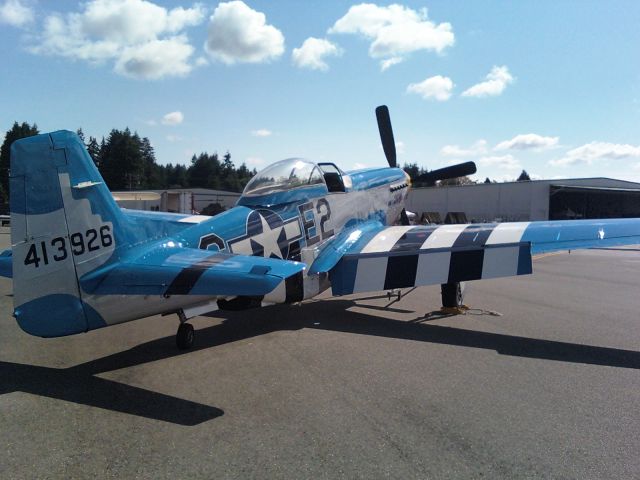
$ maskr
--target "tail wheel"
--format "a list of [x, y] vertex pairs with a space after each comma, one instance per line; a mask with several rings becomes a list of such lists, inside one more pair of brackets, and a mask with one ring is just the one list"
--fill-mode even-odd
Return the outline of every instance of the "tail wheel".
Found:
[[441, 284], [441, 292], [442, 306], [446, 308], [454, 308], [463, 306], [464, 290], [464, 284], [460, 282], [450, 282], [452, 283]]
[[194, 340], [194, 329], [192, 325], [188, 323], [180, 323], [176, 336], [176, 344], [178, 348], [183, 350], [191, 348], [193, 344]]

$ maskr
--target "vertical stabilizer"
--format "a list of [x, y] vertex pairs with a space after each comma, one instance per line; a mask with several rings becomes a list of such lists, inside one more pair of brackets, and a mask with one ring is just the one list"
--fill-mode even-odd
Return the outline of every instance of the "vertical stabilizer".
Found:
[[104, 322], [94, 310], [83, 302], [77, 278], [112, 261], [118, 244], [125, 243], [127, 235], [122, 229], [122, 214], [78, 136], [67, 130], [16, 140], [11, 148], [10, 191], [11, 225], [15, 316], [20, 326], [30, 334], [42, 336], [58, 336], [72, 334], [103, 326]]

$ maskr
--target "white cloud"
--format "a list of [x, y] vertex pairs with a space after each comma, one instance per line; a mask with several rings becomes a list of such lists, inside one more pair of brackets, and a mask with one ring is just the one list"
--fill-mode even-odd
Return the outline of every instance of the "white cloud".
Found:
[[546, 150], [557, 146], [559, 141], [559, 137], [542, 136], [537, 134], [529, 133], [531, 134], [521, 134], [516, 136], [509, 140], [498, 143], [493, 149], [497, 151], [513, 149], [516, 150]]
[[356, 34], [370, 40], [369, 55], [373, 58], [382, 58], [382, 69], [388, 68], [394, 63], [388, 63], [391, 58], [401, 58], [414, 52], [422, 50], [434, 51], [440, 53], [454, 44], [455, 38], [450, 24], [445, 22], [438, 24], [428, 20], [427, 9], [423, 8], [417, 11], [401, 5], [395, 4], [383, 7], [367, 3], [351, 6], [345, 15], [336, 21], [334, 25], [329, 29], [329, 33]]
[[267, 137], [272, 135], [272, 131], [271, 131], [267, 129], [260, 129], [256, 130], [253, 130], [251, 133], [252, 136], [261, 137]]
[[71, 13], [66, 16], [54, 14], [47, 17], [44, 22], [39, 44], [30, 49], [34, 53], [63, 56], [76, 60], [82, 60], [94, 64], [103, 63], [107, 60], [116, 60], [123, 46], [114, 41], [103, 39], [90, 39], [84, 32], [82, 14]]
[[453, 81], [449, 78], [438, 75], [426, 79], [419, 83], [412, 83], [407, 88], [407, 93], [415, 93], [421, 96], [425, 99], [431, 99], [439, 101], [446, 101], [451, 97], [453, 86]]
[[[138, 43], [144, 43], [155, 39], [162, 34], [174, 34], [189, 26], [196, 25], [204, 19], [204, 12], [201, 6], [197, 5], [191, 9], [175, 8], [170, 11], [149, 1], [143, 0], [94, 0], [87, 3], [85, 10], [80, 16], [83, 30], [89, 38], [96, 38], [116, 42], [122, 45], [130, 45]], [[70, 15], [77, 18], [77, 14]]]
[[392, 66], [403, 62], [405, 58], [401, 57], [391, 57], [391, 58], [384, 60], [380, 62], [381, 70], [381, 71], [385, 71]]
[[168, 76], [186, 76], [193, 68], [189, 60], [195, 49], [188, 43], [186, 36], [177, 36], [166, 39], [150, 41], [146, 43], [123, 49], [115, 64], [114, 70], [120, 74], [134, 78], [155, 80]]
[[182, 140], [183, 138], [183, 137], [175, 135], [167, 135], [166, 138], [169, 142], [177, 142]]
[[266, 24], [266, 18], [265, 14], [252, 9], [240, 0], [228, 1], [217, 6], [210, 18], [208, 30], [208, 36], [205, 46], [206, 51], [215, 59], [228, 64], [233, 64], [238, 62], [257, 63], [269, 61], [280, 57], [284, 51], [284, 37], [280, 30], [271, 25]]
[[193, 67], [191, 60], [194, 50], [185, 35], [181, 33], [185, 28], [196, 25], [204, 20], [204, 8], [199, 5], [186, 9], [179, 7], [169, 10], [146, 0], [92, 0], [81, 4], [83, 10], [62, 15], [55, 13], [46, 17], [37, 44], [30, 49], [34, 53], [62, 56], [95, 64], [113, 61], [116, 73], [140, 79], [156, 79], [172, 76], [182, 76], [188, 74]]
[[507, 85], [512, 83], [514, 79], [510, 73], [507, 66], [494, 66], [491, 71], [486, 77], [486, 81], [474, 85], [462, 93], [462, 96], [469, 97], [476, 97], [480, 98], [490, 96], [498, 96], [503, 92]]
[[6, 0], [0, 7], [0, 23], [4, 23], [16, 27], [22, 27], [32, 22], [34, 18], [34, 11], [20, 0]]
[[177, 7], [168, 12], [166, 22], [168, 31], [173, 32], [177, 32], [188, 26], [194, 26], [200, 24], [204, 18], [206, 10], [201, 4], [196, 3], [192, 8], [185, 9], [181, 7]]
[[522, 167], [519, 161], [511, 155], [506, 155], [502, 156], [493, 156], [483, 157], [478, 161], [480, 165], [487, 167], [495, 167], [506, 170], [517, 170]]
[[353, 168], [354, 170], [358, 170], [363, 169], [368, 167], [364, 164], [359, 162], [357, 162], [353, 164]]
[[481, 155], [487, 152], [487, 143], [484, 139], [480, 139], [468, 148], [463, 148], [456, 145], [446, 145], [440, 149], [440, 154], [448, 157], [470, 157], [474, 156]]
[[602, 142], [592, 142], [565, 152], [564, 157], [548, 162], [554, 166], [565, 166], [579, 164], [585, 164], [590, 165], [596, 161], [610, 159], [615, 160], [640, 158], [640, 145], [636, 146], [625, 144], [617, 144]]
[[325, 39], [310, 37], [305, 40], [300, 48], [294, 48], [292, 54], [292, 58], [295, 65], [300, 68], [305, 68], [324, 71], [328, 70], [329, 66], [325, 61], [325, 57], [334, 56], [340, 56], [343, 52], [337, 45]]
[[184, 116], [182, 112], [179, 111], [176, 111], [165, 114], [162, 119], [162, 124], [166, 125], [173, 126], [181, 124], [184, 120]]

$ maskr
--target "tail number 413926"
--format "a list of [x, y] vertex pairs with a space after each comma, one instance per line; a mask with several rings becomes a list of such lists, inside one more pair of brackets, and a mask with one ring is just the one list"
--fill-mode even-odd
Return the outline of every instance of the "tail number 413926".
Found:
[[77, 232], [65, 237], [57, 237], [53, 238], [49, 241], [42, 241], [31, 244], [24, 259], [24, 265], [34, 265], [37, 269], [42, 265], [47, 265], [51, 262], [58, 262], [66, 260], [70, 254], [77, 256], [109, 247], [113, 245], [113, 239], [110, 225], [104, 225], [97, 229], [90, 229], [85, 232]]

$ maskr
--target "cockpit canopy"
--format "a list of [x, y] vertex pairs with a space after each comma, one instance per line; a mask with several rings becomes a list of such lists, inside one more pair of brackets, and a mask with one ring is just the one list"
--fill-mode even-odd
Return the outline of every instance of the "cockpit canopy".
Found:
[[277, 162], [267, 167], [263, 170], [257, 173], [246, 186], [242, 196], [259, 196], [288, 191], [297, 188], [315, 185], [324, 185], [323, 175], [317, 165], [309, 161], [297, 158], [293, 158]]

